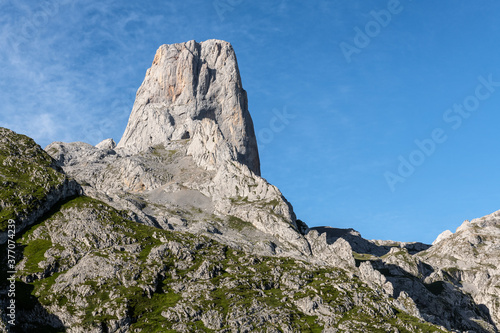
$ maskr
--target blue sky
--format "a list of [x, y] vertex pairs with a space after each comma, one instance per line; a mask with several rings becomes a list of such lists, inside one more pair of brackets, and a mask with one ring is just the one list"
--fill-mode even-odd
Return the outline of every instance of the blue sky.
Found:
[[268, 1], [231, 0], [190, 1], [92, 1], [48, 0], [42, 1], [0, 0], [0, 125], [31, 136], [43, 147], [53, 141], [83, 141], [95, 144], [109, 136], [118, 141], [125, 128], [135, 95], [160, 44], [217, 38], [231, 42], [236, 51], [259, 143], [263, 176], [279, 188], [293, 205], [298, 216], [311, 226], [322, 225], [357, 229], [365, 238], [431, 242], [444, 229], [455, 230], [464, 220], [483, 216], [500, 209], [500, 180], [498, 176], [500, 131], [500, 33], [498, 20], [500, 3], [492, 0], [473, 3], [468, 1], [301, 1], [272, 0]]

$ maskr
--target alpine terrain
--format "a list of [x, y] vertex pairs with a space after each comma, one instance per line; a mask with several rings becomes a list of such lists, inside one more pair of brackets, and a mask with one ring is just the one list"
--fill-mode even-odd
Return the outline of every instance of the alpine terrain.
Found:
[[498, 332], [500, 325], [500, 212], [465, 223], [454, 233], [446, 231], [432, 244], [366, 240], [356, 230], [325, 227], [310, 228], [295, 216], [292, 206], [277, 188], [261, 177], [257, 142], [234, 50], [229, 43], [217, 39], [160, 46], [139, 90], [124, 134], [118, 144], [110, 138], [94, 146], [81, 142], [55, 142], [43, 149], [28, 137], [0, 127], [0, 234], [2, 269], [0, 296], [1, 332], [369, 332]]

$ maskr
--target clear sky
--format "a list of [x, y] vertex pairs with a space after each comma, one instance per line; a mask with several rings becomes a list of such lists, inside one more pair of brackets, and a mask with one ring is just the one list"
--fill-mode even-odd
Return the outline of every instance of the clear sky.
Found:
[[365, 238], [431, 242], [442, 231], [458, 227], [464, 220], [483, 216], [500, 209], [499, 145], [500, 101], [500, 2], [491, 0], [476, 2], [462, 0], [424, 1], [366, 1], [208, 0], [158, 1], [0, 0], [0, 125], [31, 136], [43, 147], [53, 141], [83, 141], [94, 144], [109, 137], [119, 140], [125, 128], [135, 95], [160, 44], [217, 38], [231, 42], [236, 52], [258, 139], [263, 177], [278, 187], [293, 205], [298, 217], [311, 226], [327, 225], [358, 230]]

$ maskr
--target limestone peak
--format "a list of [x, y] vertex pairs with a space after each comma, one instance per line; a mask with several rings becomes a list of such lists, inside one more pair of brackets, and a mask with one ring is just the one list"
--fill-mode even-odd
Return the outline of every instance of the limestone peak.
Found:
[[231, 159], [248, 166], [255, 174], [260, 175], [260, 165], [257, 144], [252, 120], [249, 112], [246, 91], [243, 89], [235, 53], [230, 43], [213, 39], [198, 43], [194, 40], [178, 44], [162, 45], [157, 51], [151, 67], [147, 71], [145, 78], [137, 93], [135, 102], [124, 134], [117, 147], [126, 147], [135, 152], [144, 151], [153, 146], [173, 140], [193, 139], [189, 151], [201, 166], [210, 169], [216, 168], [221, 160]]

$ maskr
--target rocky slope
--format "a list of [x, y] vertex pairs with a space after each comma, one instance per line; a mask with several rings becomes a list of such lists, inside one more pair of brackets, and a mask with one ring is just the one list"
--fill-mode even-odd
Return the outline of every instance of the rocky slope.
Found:
[[18, 330], [25, 332], [42, 327], [51, 327], [69, 332], [193, 332], [197, 331], [252, 332], [362, 331], [439, 332], [439, 328], [409, 315], [389, 296], [368, 286], [352, 273], [339, 268], [315, 265], [297, 259], [263, 256], [246, 253], [207, 238], [189, 233], [167, 231], [130, 221], [119, 212], [97, 200], [81, 197], [67, 202], [56, 212], [25, 234], [17, 243], [24, 245], [23, 256], [18, 265], [19, 274], [18, 292], [25, 297], [18, 302]]
[[[32, 140], [2, 128], [0, 146], [0, 223], [13, 217], [17, 226], [17, 326], [9, 329], [22, 332], [37, 330], [77, 332], [424, 332], [498, 332], [498, 213], [463, 225], [455, 234], [448, 233], [432, 246], [423, 244], [365, 240], [353, 229], [311, 228], [296, 218], [292, 207], [277, 189], [261, 177], [256, 140], [233, 49], [228, 42], [211, 40], [161, 46], [140, 88], [124, 135], [117, 146], [111, 138], [94, 146], [80, 142], [70, 143], [54, 142], [43, 151]], [[0, 292], [3, 325], [0, 329], [7, 331], [6, 305], [9, 300], [3, 285]], [[1, 259], [3, 265], [6, 260], [4, 248]]]
[[60, 167], [30, 138], [15, 133], [5, 128], [0, 128], [0, 244], [7, 242], [7, 220], [12, 219], [17, 220], [16, 227], [16, 232], [20, 232], [33, 223], [51, 208], [57, 202], [67, 197], [77, 194], [79, 187], [77, 183], [67, 178]]
[[490, 315], [498, 327], [500, 323], [500, 270], [499, 266], [500, 252], [500, 210], [487, 216], [470, 221], [466, 221], [453, 233], [449, 232], [438, 238], [432, 247], [419, 255], [425, 260], [435, 267], [439, 267], [446, 272], [452, 282], [463, 292], [471, 295], [474, 300], [482, 309]]

